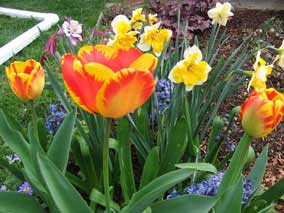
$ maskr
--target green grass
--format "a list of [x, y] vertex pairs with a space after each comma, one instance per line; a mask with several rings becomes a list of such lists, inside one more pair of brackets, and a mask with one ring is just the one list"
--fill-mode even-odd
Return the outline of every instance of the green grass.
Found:
[[1, 15], [0, 16], [0, 26], [1, 32], [0, 43], [0, 47], [2, 46], [11, 40], [15, 38], [19, 35], [27, 30], [39, 22], [33, 19], [28, 19], [12, 18], [7, 16]]

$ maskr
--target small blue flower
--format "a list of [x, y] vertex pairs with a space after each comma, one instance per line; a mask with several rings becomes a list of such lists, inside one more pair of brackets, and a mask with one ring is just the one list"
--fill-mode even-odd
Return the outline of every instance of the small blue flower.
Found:
[[[195, 183], [190, 186], [191, 187], [186, 187], [184, 191], [185, 194], [191, 194], [202, 195], [215, 196], [222, 181], [224, 174], [223, 170], [221, 172], [215, 175], [213, 175], [207, 180], [205, 180], [199, 183]], [[250, 180], [246, 178], [243, 178], [243, 197], [242, 204], [246, 204], [249, 200], [249, 198], [252, 193], [252, 184]], [[173, 195], [177, 196], [181, 195], [177, 192], [174, 188], [174, 190], [172, 193], [167, 196], [172, 199], [171, 195], [174, 191]]]
[[17, 154], [12, 154], [10, 155], [6, 155], [7, 160], [8, 158], [9, 164], [12, 164], [17, 161], [21, 161], [21, 160]]
[[31, 187], [28, 182], [24, 182], [19, 188], [18, 192], [24, 193], [30, 195], [32, 195], [33, 191]]
[[61, 105], [57, 103], [54, 103], [49, 105], [49, 114], [46, 119], [46, 126], [47, 132], [53, 134], [57, 131], [64, 119], [66, 114], [66, 112], [62, 105]]
[[167, 194], [167, 199], [173, 198], [179, 196], [180, 194], [176, 189], [175, 187], [172, 192], [168, 195]]
[[7, 187], [4, 185], [0, 185], [0, 191], [7, 191]]
[[173, 85], [172, 84], [170, 80], [162, 78], [162, 79], [157, 82], [156, 89], [156, 93], [158, 105], [158, 110], [161, 111], [162, 111], [170, 105], [171, 93]]

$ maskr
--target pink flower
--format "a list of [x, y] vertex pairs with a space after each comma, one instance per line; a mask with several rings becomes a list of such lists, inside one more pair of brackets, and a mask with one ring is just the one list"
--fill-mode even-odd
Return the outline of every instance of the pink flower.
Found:
[[67, 37], [71, 42], [74, 46], [76, 46], [78, 41], [82, 41], [83, 40], [82, 31], [82, 24], [81, 24], [77, 21], [69, 19], [71, 18], [66, 17], [61, 29], [59, 30], [59, 34], [65, 34]]
[[57, 44], [56, 42], [56, 38], [58, 35], [58, 33], [56, 32], [53, 34], [52, 34], [51, 38], [50, 36], [46, 44], [45, 48], [45, 52], [49, 53], [50, 55], [54, 55], [56, 51]]

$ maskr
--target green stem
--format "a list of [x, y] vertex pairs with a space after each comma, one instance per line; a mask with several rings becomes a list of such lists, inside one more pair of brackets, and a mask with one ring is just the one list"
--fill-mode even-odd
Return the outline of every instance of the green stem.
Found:
[[110, 213], [110, 201], [109, 182], [109, 169], [108, 165], [109, 155], [109, 139], [111, 124], [111, 120], [110, 118], [106, 118], [105, 120], [104, 129], [104, 138], [103, 157], [103, 174], [104, 186], [104, 190], [106, 206], [106, 212], [109, 213]]
[[39, 137], [38, 134], [37, 121], [37, 117], [35, 109], [34, 102], [35, 101], [31, 100], [32, 116], [32, 121], [33, 131], [36, 139], [40, 138]]

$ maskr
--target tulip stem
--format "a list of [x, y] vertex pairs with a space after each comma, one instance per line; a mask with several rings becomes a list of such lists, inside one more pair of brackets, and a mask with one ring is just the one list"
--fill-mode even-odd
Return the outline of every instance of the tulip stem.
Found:
[[32, 121], [33, 131], [36, 139], [40, 138], [39, 137], [38, 134], [37, 121], [37, 117], [34, 104], [34, 100], [31, 100], [31, 106], [32, 110], [31, 108], [32, 112]]
[[111, 126], [111, 120], [112, 119], [108, 118], [106, 120], [105, 118], [104, 131], [104, 138], [103, 157], [103, 172], [104, 188], [105, 200], [106, 208], [106, 212], [109, 213], [110, 213], [110, 201], [109, 182], [109, 169], [108, 165], [109, 155], [109, 138]]

